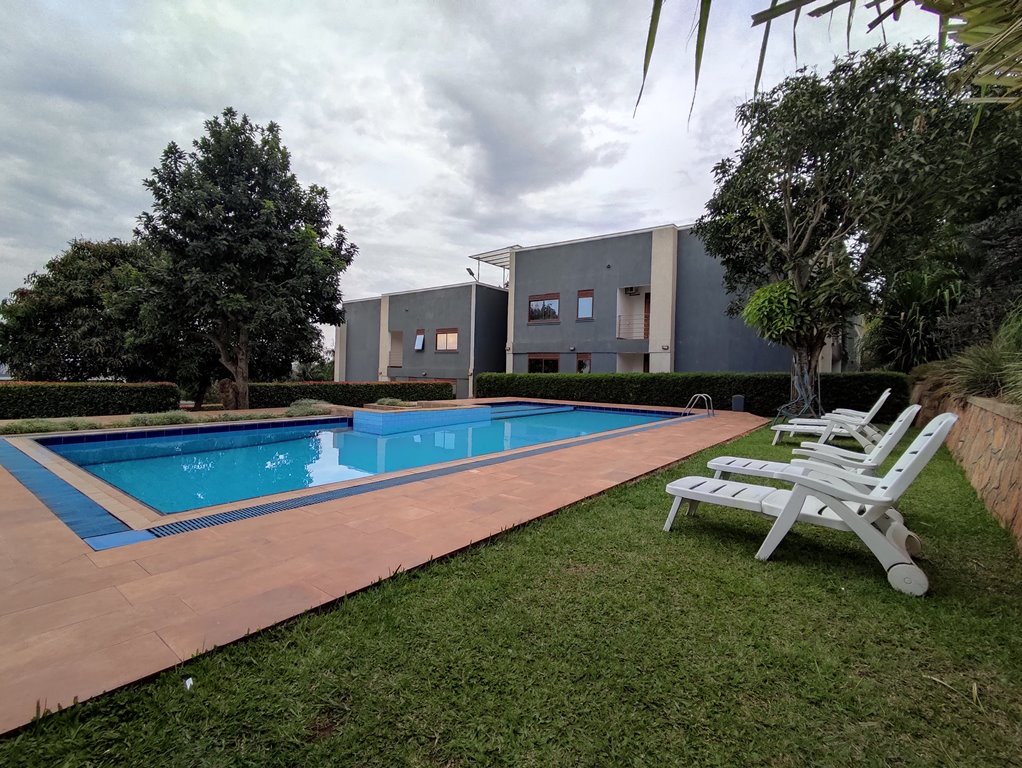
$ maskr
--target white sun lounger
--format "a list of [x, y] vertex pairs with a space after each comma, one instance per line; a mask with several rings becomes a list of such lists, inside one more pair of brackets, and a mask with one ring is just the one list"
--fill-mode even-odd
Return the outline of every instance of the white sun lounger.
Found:
[[[805, 442], [792, 453], [820, 463], [827, 464], [861, 474], [872, 475], [889, 456], [908, 431], [916, 415], [922, 408], [918, 405], [911, 405], [901, 413], [879, 440], [871, 451], [864, 453], [846, 450], [829, 444]], [[761, 460], [730, 456], [720, 456], [708, 462], [708, 468], [714, 471], [716, 479], [728, 479], [734, 474], [758, 477], [776, 478], [780, 473], [790, 471], [794, 465], [787, 462]]]
[[892, 391], [888, 388], [882, 393], [869, 411], [858, 411], [850, 409], [840, 409], [830, 412], [819, 418], [795, 418], [784, 424], [775, 425], [771, 427], [774, 432], [773, 444], [777, 444], [783, 434], [797, 434], [819, 436], [819, 443], [825, 443], [835, 436], [853, 437], [867, 450], [871, 449], [883, 434], [871, 424]]
[[[756, 554], [756, 559], [767, 560], [797, 521], [855, 533], [878, 559], [887, 573], [889, 583], [897, 590], [912, 595], [924, 595], [929, 586], [925, 574], [913, 561], [905, 542], [913, 535], [895, 508], [900, 498], [940, 447], [958, 416], [945, 413], [934, 418], [912, 442], [884, 477], [872, 477], [805, 460], [794, 460], [802, 473], [782, 472], [776, 478], [793, 484], [790, 490], [695, 476], [682, 478], [669, 484], [665, 491], [675, 497], [663, 530], [670, 531], [682, 501], [688, 501], [687, 515], [691, 515], [700, 502], [747, 510], [776, 520]], [[869, 488], [868, 492], [859, 491], [852, 484]]]

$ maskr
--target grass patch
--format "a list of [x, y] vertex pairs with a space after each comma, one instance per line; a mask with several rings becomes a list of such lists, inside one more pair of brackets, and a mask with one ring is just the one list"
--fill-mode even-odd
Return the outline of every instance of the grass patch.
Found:
[[418, 407], [418, 402], [416, 401], [409, 402], [398, 398], [381, 398], [376, 401], [376, 405], [395, 407], [400, 407], [411, 408]]
[[74, 431], [98, 429], [103, 427], [101, 423], [80, 419], [65, 419], [59, 420], [37, 419], [23, 419], [0, 425], [0, 434], [26, 434], [59, 431]]
[[167, 412], [148, 414], [134, 414], [129, 417], [126, 422], [119, 422], [118, 426], [122, 425], [130, 427], [159, 426], [185, 424], [191, 423], [196, 420], [189, 413], [180, 410]]
[[118, 429], [132, 427], [149, 427], [188, 424], [201, 424], [225, 422], [252, 421], [325, 415], [329, 415], [333, 410], [323, 404], [312, 406], [307, 404], [320, 401], [297, 401], [292, 406], [277, 413], [267, 413], [245, 414], [222, 412], [195, 414], [183, 411], [174, 411], [150, 414], [134, 414], [127, 418], [103, 423], [81, 419], [52, 420], [48, 419], [29, 419], [0, 423], [0, 435], [29, 434], [40, 434], [56, 432], [104, 429]]
[[300, 399], [293, 402], [284, 412], [285, 416], [292, 417], [303, 417], [329, 415], [332, 412], [329, 404], [319, 400], [309, 399]]
[[[191, 661], [178, 670], [41, 720], [0, 745], [0, 765], [354, 765], [365, 766], [742, 765], [999, 766], [1017, 764], [1022, 743], [1022, 563], [1008, 534], [996, 525], [946, 451], [941, 451], [903, 500], [901, 510], [922, 539], [932, 595], [919, 600], [892, 591], [873, 556], [849, 534], [798, 525], [767, 564], [752, 559], [770, 524], [747, 513], [703, 505], [697, 517], [679, 519], [670, 535], [661, 531], [670, 504], [663, 485], [682, 474], [706, 473], [705, 462], [715, 454], [790, 457], [790, 446], [770, 446], [771, 433], [763, 430], [628, 486], [620, 487], [448, 560], [396, 577], [339, 604]], [[184, 675], [195, 678], [191, 692], [182, 685]]]

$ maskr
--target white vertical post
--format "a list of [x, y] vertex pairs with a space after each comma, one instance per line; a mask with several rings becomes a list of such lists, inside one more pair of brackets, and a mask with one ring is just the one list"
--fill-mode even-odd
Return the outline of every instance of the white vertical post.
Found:
[[383, 295], [380, 301], [379, 349], [378, 354], [378, 381], [389, 381], [388, 373], [390, 341], [389, 320], [389, 296]]
[[669, 372], [673, 370], [677, 260], [677, 228], [672, 225], [652, 231], [651, 264], [651, 289], [648, 348], [650, 361], [649, 372]]

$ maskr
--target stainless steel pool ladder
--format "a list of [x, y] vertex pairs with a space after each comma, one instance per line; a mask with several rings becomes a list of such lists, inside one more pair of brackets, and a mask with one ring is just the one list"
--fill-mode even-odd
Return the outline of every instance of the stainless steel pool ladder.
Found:
[[707, 393], [699, 393], [692, 395], [686, 406], [686, 410], [689, 410], [695, 407], [703, 407], [707, 412], [707, 416], [714, 416], [715, 412], [712, 399]]

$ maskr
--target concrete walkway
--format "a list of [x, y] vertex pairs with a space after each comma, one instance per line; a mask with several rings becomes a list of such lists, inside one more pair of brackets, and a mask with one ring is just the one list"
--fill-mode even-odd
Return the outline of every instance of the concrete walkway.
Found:
[[408, 570], [657, 469], [764, 424], [766, 420], [749, 414], [724, 412], [715, 417], [667, 425], [333, 501], [95, 553], [10, 475], [0, 469], [0, 733], [25, 724], [41, 709], [55, 710], [157, 673], [197, 654], [353, 593], [402, 570]]

